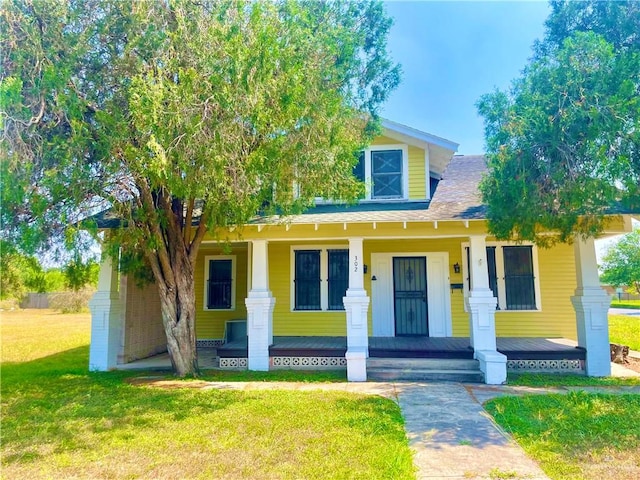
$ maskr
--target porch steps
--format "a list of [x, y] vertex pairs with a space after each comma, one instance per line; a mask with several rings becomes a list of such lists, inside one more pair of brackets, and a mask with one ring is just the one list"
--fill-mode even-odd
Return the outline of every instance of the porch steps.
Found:
[[417, 359], [395, 358], [368, 358], [367, 363], [367, 379], [375, 381], [443, 381], [473, 383], [482, 383], [484, 379], [477, 360], [461, 359], [444, 359], [422, 358]]

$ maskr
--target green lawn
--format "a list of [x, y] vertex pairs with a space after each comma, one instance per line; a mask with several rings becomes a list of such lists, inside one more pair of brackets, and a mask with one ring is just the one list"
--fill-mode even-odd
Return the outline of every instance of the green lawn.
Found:
[[512, 434], [529, 455], [540, 464], [547, 475], [553, 479], [599, 480], [611, 478], [630, 479], [640, 477], [640, 395], [619, 395], [589, 394], [582, 392], [575, 392], [565, 395], [532, 395], [521, 397], [503, 397], [487, 402], [485, 408], [505, 430]]
[[89, 329], [88, 317], [29, 311], [25, 312], [2, 312], [2, 445], [1, 455], [3, 478], [183, 478], [340, 479], [347, 478], [414, 479], [414, 470], [399, 408], [393, 401], [373, 396], [362, 396], [340, 392], [252, 391], [213, 390], [186, 388], [163, 389], [130, 385], [126, 380], [139, 374], [118, 372], [92, 373], [87, 372]]
[[640, 309], [640, 300], [618, 300], [614, 299], [611, 304], [612, 309], [613, 308], [621, 308]]
[[626, 315], [609, 315], [609, 334], [611, 342], [620, 344], [627, 345], [633, 350], [640, 351], [640, 318]]

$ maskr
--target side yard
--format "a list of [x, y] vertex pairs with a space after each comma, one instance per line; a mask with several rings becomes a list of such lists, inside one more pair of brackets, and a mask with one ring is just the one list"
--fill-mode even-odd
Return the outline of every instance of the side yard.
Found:
[[399, 406], [387, 399], [336, 392], [244, 391], [198, 390], [185, 388], [157, 389], [131, 385], [126, 380], [136, 374], [118, 372], [88, 373], [89, 316], [62, 315], [49, 311], [2, 312], [2, 471], [5, 478], [229, 478], [274, 478], [342, 479], [346, 478], [413, 479], [414, 472]]

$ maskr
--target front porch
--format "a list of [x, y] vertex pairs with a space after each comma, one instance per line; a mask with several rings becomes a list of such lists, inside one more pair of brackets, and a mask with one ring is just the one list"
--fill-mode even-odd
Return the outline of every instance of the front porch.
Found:
[[[507, 357], [507, 369], [513, 371], [561, 371], [577, 373], [584, 373], [585, 350], [571, 340], [562, 338], [532, 338], [498, 337], [497, 342], [497, 351]], [[347, 338], [339, 336], [317, 336], [313, 337], [275, 336], [273, 344], [269, 348], [270, 367], [277, 368], [316, 369], [320, 368], [337, 369], [346, 368]], [[467, 360], [474, 359], [469, 337], [369, 337], [369, 358], [406, 359], [456, 359]], [[225, 368], [243, 369], [247, 367], [248, 349], [246, 338], [225, 343], [215, 348], [209, 347], [198, 347], [199, 366], [204, 370], [209, 369]], [[153, 369], [162, 370], [171, 368], [167, 353], [117, 366], [121, 369]]]

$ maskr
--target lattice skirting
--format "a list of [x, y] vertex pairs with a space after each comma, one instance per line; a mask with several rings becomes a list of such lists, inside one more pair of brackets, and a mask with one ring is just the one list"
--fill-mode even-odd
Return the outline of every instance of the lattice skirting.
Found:
[[273, 367], [300, 368], [308, 368], [312, 369], [319, 368], [346, 368], [347, 365], [345, 357], [301, 357], [279, 356], [271, 357], [271, 363]]
[[246, 369], [248, 366], [248, 358], [220, 358], [219, 368], [224, 369]]
[[555, 372], [567, 372], [580, 373], [584, 372], [583, 360], [569, 360], [565, 359], [563, 360], [507, 360], [507, 369], [513, 371], [532, 371]]
[[215, 348], [223, 345], [224, 341], [223, 339], [198, 339], [196, 342], [197, 348]]

